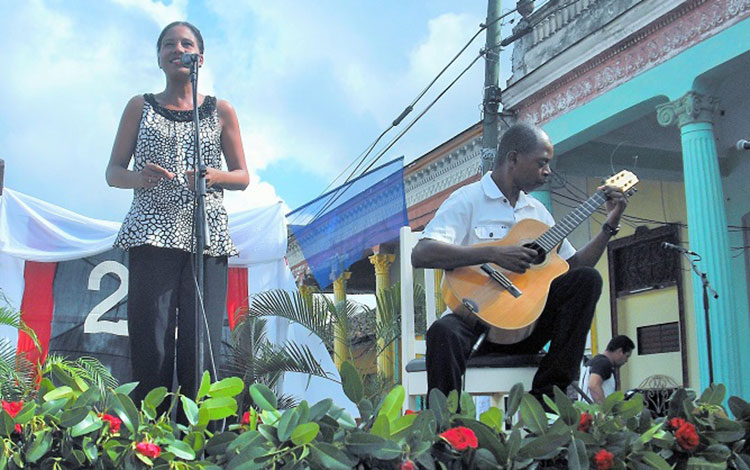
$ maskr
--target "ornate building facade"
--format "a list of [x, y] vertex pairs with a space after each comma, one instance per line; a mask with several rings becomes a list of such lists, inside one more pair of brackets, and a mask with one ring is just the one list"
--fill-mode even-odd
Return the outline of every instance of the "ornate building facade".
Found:
[[[553, 182], [538, 195], [559, 219], [595, 190], [602, 179], [625, 167], [640, 177], [639, 193], [632, 197], [622, 229], [597, 267], [606, 281], [592, 331], [592, 350], [602, 350], [614, 334], [627, 334], [637, 342], [637, 353], [620, 375], [622, 388], [635, 388], [655, 373], [668, 375], [677, 383], [696, 388], [704, 387], [712, 380], [726, 384], [731, 394], [750, 396], [750, 373], [743, 372], [739, 359], [750, 354], [750, 346], [740, 339], [750, 334], [750, 311], [748, 297], [750, 202], [744, 186], [750, 177], [750, 151], [735, 149], [737, 141], [750, 136], [750, 0], [549, 0], [521, 22], [516, 30], [529, 29], [513, 46], [513, 73], [501, 98], [506, 121], [523, 120], [541, 126], [550, 136], [556, 148]], [[455, 189], [480, 177], [481, 127], [478, 123], [405, 166], [404, 173], [409, 222], [414, 231], [424, 227], [441, 203]], [[691, 264], [677, 254], [657, 250], [663, 240], [683, 245], [702, 257], [695, 267], [706, 273], [711, 289], [704, 307], [702, 279], [691, 271]], [[601, 227], [603, 215], [595, 215], [570, 235], [574, 245], [583, 246]], [[290, 264], [301, 274], [305, 265], [290, 252]], [[660, 264], [672, 266], [676, 262], [682, 269], [670, 270], [666, 279]], [[660, 272], [652, 283], [648, 274]], [[391, 266], [391, 279], [398, 270]]]

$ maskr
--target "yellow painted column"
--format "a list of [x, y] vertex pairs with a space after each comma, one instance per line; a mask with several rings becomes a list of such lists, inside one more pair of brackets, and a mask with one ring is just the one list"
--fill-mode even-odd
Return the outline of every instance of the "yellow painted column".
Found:
[[[342, 325], [336, 322], [334, 329], [334, 361], [337, 369], [340, 369], [342, 363], [349, 358], [350, 354], [348, 344], [347, 333]], [[351, 276], [351, 272], [345, 271], [333, 282], [334, 302], [337, 303], [346, 300], [346, 285]]]
[[[378, 293], [389, 286], [389, 267], [395, 260], [395, 254], [374, 254], [368, 258], [375, 267], [376, 283], [376, 292]], [[378, 350], [382, 351], [378, 356], [378, 373], [389, 381], [393, 381], [395, 364], [395, 345], [391, 344], [384, 349], [385, 345], [383, 339], [378, 338]], [[383, 313], [378, 308], [377, 315], [377, 323], [383, 322]]]
[[593, 317], [592, 324], [590, 329], [591, 341], [591, 356], [593, 357], [598, 354], [598, 343], [597, 324], [596, 317]]
[[444, 311], [446, 310], [446, 306], [443, 299], [442, 294], [442, 282], [444, 275], [445, 271], [441, 269], [434, 269], [434, 280], [436, 313], [437, 317], [441, 316]]
[[307, 298], [311, 296], [314, 290], [314, 286], [304, 285], [305, 284], [298, 286], [298, 290], [301, 295], [305, 298]]

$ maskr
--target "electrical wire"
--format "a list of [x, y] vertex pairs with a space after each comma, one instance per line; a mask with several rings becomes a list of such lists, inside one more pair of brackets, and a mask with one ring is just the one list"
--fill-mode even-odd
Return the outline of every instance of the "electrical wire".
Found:
[[[465, 44], [459, 51], [412, 101], [392, 123], [354, 160], [328, 184], [318, 197], [324, 195], [340, 178], [344, 174], [357, 162], [356, 166], [349, 174], [341, 185], [344, 185], [353, 179], [364, 162], [380, 140], [392, 129], [398, 125], [413, 109], [418, 102], [447, 70], [460, 57], [479, 35], [489, 27], [502, 20], [517, 10], [515, 8], [508, 10], [490, 23], [485, 24], [481, 24], [478, 30]], [[382, 156], [382, 151], [360, 174], [366, 173]], [[316, 219], [336, 201], [325, 204], [323, 209], [314, 216], [312, 220]], [[403, 132], [388, 145], [385, 151], [389, 150], [406, 132]], [[459, 76], [463, 75], [483, 54], [479, 54], [472, 62]], [[448, 89], [457, 81], [455, 79], [438, 97], [438, 99], [443, 96]], [[412, 121], [407, 129], [411, 128], [418, 119]], [[434, 100], [428, 107], [428, 110], [438, 100]], [[340, 198], [342, 194], [336, 194], [335, 199]], [[425, 114], [426, 110], [420, 114], [419, 118]], [[500, 48], [499, 44], [496, 48]]]
[[410, 122], [408, 126], [391, 141], [378, 155], [363, 172], [367, 172], [386, 152], [392, 148], [395, 144], [415, 123], [421, 119], [432, 106], [458, 81], [484, 54], [478, 54], [472, 61], [434, 100], [414, 119]]
[[[439, 73], [417, 96], [391, 124], [388, 128], [379, 135], [355, 161], [358, 163], [341, 185], [344, 185], [353, 179], [379, 141], [392, 129], [396, 126], [412, 111], [414, 106], [438, 80], [442, 75], [465, 51], [472, 42], [484, 31], [490, 26], [500, 21], [517, 10], [513, 9], [501, 15], [493, 21], [487, 24], [481, 24], [479, 29]], [[415, 119], [400, 133], [362, 170], [361, 174], [367, 173], [383, 155], [395, 145], [405, 134], [455, 83], [482, 55], [489, 51], [485, 48], [458, 77], [452, 81], [446, 89]], [[348, 188], [336, 194], [318, 210], [312, 220], [316, 220], [332, 206], [345, 193]], [[352, 166], [353, 161], [324, 189], [321, 196]], [[519, 38], [530, 31], [545, 18], [541, 18], [535, 22], [528, 25], [525, 31], [518, 35]], [[547, 16], [555, 13], [571, 5], [576, 2], [568, 2], [549, 12]], [[498, 44], [495, 48], [501, 48], [502, 44]]]
[[[439, 93], [435, 99], [426, 106], [424, 110], [417, 115], [408, 125], [387, 144], [385, 148], [378, 153], [362, 171], [360, 176], [366, 174], [385, 154], [389, 150], [433, 107], [447, 92], [482, 56], [482, 54], [478, 54], [466, 68], [465, 68]], [[324, 213], [338, 200], [342, 197], [349, 187], [339, 192], [325, 203], [312, 219], [314, 221]]]

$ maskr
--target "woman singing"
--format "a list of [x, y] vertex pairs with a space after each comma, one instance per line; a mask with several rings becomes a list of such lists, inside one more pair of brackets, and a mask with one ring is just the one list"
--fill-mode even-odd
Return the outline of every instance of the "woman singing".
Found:
[[[131, 351], [132, 379], [139, 382], [134, 397], [139, 403], [152, 388], [163, 386], [171, 389], [176, 358], [177, 377], [183, 393], [194, 398], [197, 388], [194, 378], [196, 336], [194, 326], [196, 276], [192, 259], [196, 250], [193, 220], [196, 199], [194, 195], [194, 132], [190, 70], [180, 64], [183, 53], [199, 54], [199, 64], [203, 63], [204, 43], [199, 30], [188, 22], [174, 22], [165, 27], [157, 41], [158, 64], [166, 76], [166, 87], [161, 93], [139, 95], [129, 100], [121, 119], [106, 172], [109, 186], [134, 189], [134, 198], [114, 245], [129, 250], [128, 326]], [[209, 344], [205, 344], [204, 366], [210, 370], [214, 363], [210, 354], [218, 361], [227, 290], [227, 258], [238, 253], [229, 236], [227, 214], [223, 204], [223, 190], [241, 190], [247, 187], [249, 180], [236, 114], [229, 103], [210, 96], [198, 95], [201, 156], [207, 167], [206, 217], [208, 222], [210, 247], [204, 250], [204, 300]], [[227, 170], [221, 170], [223, 153]], [[133, 170], [128, 169], [132, 157]]]

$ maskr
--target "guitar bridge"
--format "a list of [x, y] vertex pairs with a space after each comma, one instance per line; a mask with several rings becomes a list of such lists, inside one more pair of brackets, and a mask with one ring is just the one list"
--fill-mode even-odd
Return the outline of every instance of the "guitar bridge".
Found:
[[462, 301], [462, 305], [471, 313], [473, 314], [477, 314], [479, 312], [479, 308], [478, 303], [471, 299], [464, 298]]
[[491, 267], [490, 265], [485, 263], [480, 266], [483, 271], [488, 274], [490, 278], [499, 284], [504, 288], [512, 295], [516, 298], [520, 297], [522, 293], [511, 281], [507, 276]]

